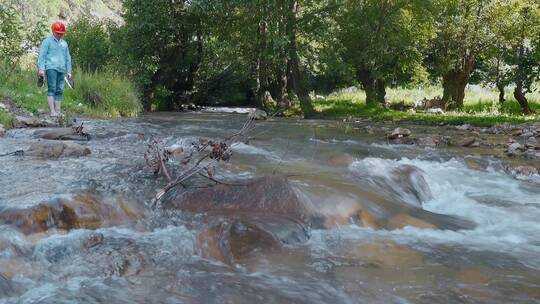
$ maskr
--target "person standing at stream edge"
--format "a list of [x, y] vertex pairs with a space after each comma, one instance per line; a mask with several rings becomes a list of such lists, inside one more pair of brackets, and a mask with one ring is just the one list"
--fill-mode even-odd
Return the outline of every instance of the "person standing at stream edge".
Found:
[[71, 57], [67, 42], [62, 38], [66, 31], [66, 26], [61, 22], [54, 22], [51, 27], [53, 34], [43, 40], [40, 49], [38, 59], [38, 73], [41, 78], [46, 76], [47, 82], [47, 99], [49, 106], [51, 116], [59, 116], [61, 109], [61, 105], [64, 87], [64, 76], [71, 80], [72, 76], [72, 68]]

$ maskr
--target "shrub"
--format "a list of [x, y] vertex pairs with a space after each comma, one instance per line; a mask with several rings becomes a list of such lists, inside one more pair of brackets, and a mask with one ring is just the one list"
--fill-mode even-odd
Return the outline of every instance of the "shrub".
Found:
[[111, 40], [106, 28], [97, 21], [93, 20], [88, 17], [83, 17], [73, 24], [66, 35], [66, 39], [69, 44], [74, 66], [78, 67], [85, 71], [94, 72], [98, 70], [102, 70], [108, 65], [111, 60]]
[[11, 128], [12, 126], [12, 118], [9, 114], [4, 112], [1, 109], [0, 111], [0, 124], [1, 124], [7, 129]]
[[22, 46], [22, 42], [24, 38], [24, 33], [22, 30], [22, 22], [15, 9], [5, 4], [0, 3], [0, 66], [3, 68], [0, 71], [0, 81], [4, 82], [8, 79], [19, 59], [24, 53], [24, 49]]
[[134, 85], [126, 78], [110, 72], [96, 72], [86, 73], [78, 70], [75, 74], [76, 81], [74, 90], [70, 92], [72, 100], [76, 103], [80, 103], [86, 106], [89, 113], [98, 116], [116, 117], [121, 116], [136, 116], [141, 110], [141, 106]]

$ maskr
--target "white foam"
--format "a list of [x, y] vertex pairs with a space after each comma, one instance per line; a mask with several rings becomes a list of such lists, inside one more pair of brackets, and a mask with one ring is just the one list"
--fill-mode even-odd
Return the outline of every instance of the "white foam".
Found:
[[[366, 158], [355, 162], [348, 168], [354, 172], [361, 171], [363, 175], [379, 176], [383, 177], [388, 176], [391, 171], [401, 165], [412, 165], [422, 170], [433, 197], [423, 205], [424, 209], [437, 213], [458, 216], [474, 221], [478, 226], [475, 230], [451, 231], [446, 231], [408, 227], [400, 230], [390, 231], [374, 231], [363, 228], [353, 227], [339, 231], [348, 238], [354, 234], [355, 238], [359, 235], [358, 228], [365, 233], [394, 238], [398, 240], [410, 242], [425, 241], [444, 244], [453, 243], [462, 244], [472, 248], [485, 249], [504, 252], [510, 252], [529, 255], [535, 252], [536, 260], [530, 262], [540, 267], [540, 222], [536, 219], [540, 218], [540, 190], [535, 193], [522, 187], [524, 181], [517, 180], [501, 172], [488, 171], [484, 172], [468, 169], [463, 162], [455, 159], [445, 162], [437, 162], [413, 159], [392, 160], [376, 158]], [[496, 200], [500, 200], [506, 202], [502, 207]], [[477, 198], [483, 198], [483, 202], [479, 202]]]
[[244, 143], [238, 142], [231, 145], [231, 149], [236, 153], [252, 155], [256, 155], [263, 156], [269, 159], [279, 161], [282, 159], [277, 155], [262, 148], [251, 145], [246, 144]]

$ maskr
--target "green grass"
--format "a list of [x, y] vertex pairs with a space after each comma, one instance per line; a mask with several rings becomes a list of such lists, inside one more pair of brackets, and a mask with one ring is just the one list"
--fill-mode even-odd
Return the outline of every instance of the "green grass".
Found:
[[[507, 123], [516, 124], [540, 119], [540, 95], [536, 94], [528, 95], [531, 109], [537, 114], [526, 116], [522, 115], [518, 103], [514, 100], [507, 100], [500, 110], [497, 104], [498, 91], [475, 87], [474, 90], [467, 90], [463, 110], [448, 112], [442, 115], [422, 113], [417, 113], [413, 111], [395, 111], [376, 106], [366, 106], [365, 101], [365, 95], [363, 91], [349, 92], [336, 92], [323, 99], [314, 100], [315, 109], [324, 117], [348, 117], [367, 118], [375, 120], [402, 120], [437, 124], [441, 123], [450, 124], [462, 124], [466, 123], [481, 126], [487, 126], [499, 123]], [[421, 89], [392, 89], [388, 91], [387, 97], [392, 103], [403, 101], [407, 104], [411, 104], [415, 101], [425, 97], [430, 98], [441, 95], [442, 91], [437, 88], [430, 87]], [[511, 96], [509, 91], [507, 97]]]
[[[136, 116], [141, 110], [141, 105], [137, 97], [136, 91], [133, 84], [125, 78], [108, 72], [90, 74], [79, 71], [75, 71], [74, 75], [75, 85], [75, 89], [69, 89], [66, 84], [62, 106], [62, 111], [75, 113], [91, 117], [102, 118], [125, 117]], [[37, 113], [41, 110], [48, 111], [48, 107], [46, 99], [46, 84], [41, 88], [37, 88], [37, 72], [32, 69], [17, 69], [12, 75], [8, 81], [3, 81], [0, 85], [0, 99], [8, 97], [30, 112]]]
[[4, 128], [8, 129], [12, 127], [12, 117], [7, 113], [0, 110], [0, 125], [1, 123], [4, 127]]

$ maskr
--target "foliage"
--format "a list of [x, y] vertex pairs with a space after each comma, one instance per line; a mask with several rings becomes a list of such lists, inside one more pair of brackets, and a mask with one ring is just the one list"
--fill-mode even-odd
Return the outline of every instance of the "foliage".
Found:
[[141, 105], [137, 96], [135, 88], [130, 81], [119, 75], [109, 72], [88, 72], [90, 73], [77, 72], [75, 75], [77, 83], [71, 95], [74, 101], [79, 103], [83, 103], [88, 108], [84, 111], [96, 116], [119, 117], [125, 117], [136, 116], [141, 110]]
[[102, 22], [90, 18], [85, 16], [74, 23], [70, 28], [66, 35], [66, 39], [69, 43], [70, 50], [73, 60], [74, 67], [79, 67], [85, 71], [94, 72], [98, 70], [103, 70], [111, 61], [111, 51], [112, 43], [109, 34], [104, 26]]
[[346, 2], [338, 16], [339, 30], [338, 34], [343, 48], [341, 52], [343, 56], [354, 68], [358, 80], [367, 94], [367, 103], [384, 102], [385, 94], [384, 90], [390, 81], [399, 79], [405, 81], [410, 79], [417, 75], [422, 73], [423, 52], [427, 45], [428, 40], [433, 34], [431, 15], [431, 1], [423, 0], [412, 1], [408, 0], [388, 1], [369, 0], [351, 0]]
[[24, 37], [24, 33], [22, 30], [22, 22], [13, 7], [0, 3], [0, 63], [4, 69], [0, 71], [0, 81], [6, 81], [11, 71], [20, 58], [24, 53], [24, 49], [21, 45]]
[[[89, 75], [112, 77], [123, 75], [134, 83], [145, 110], [171, 110], [180, 108], [180, 104], [255, 106], [271, 110], [292, 108], [285, 113], [302, 112], [306, 117], [314, 114], [312, 98], [339, 89], [359, 85], [364, 90], [368, 103], [384, 103], [393, 100], [396, 86], [412, 88], [430, 84], [443, 84], [438, 92], [448, 110], [467, 110], [467, 85], [474, 83], [497, 87], [500, 93], [489, 101], [499, 100], [499, 108], [510, 95], [518, 101], [524, 114], [530, 112], [527, 98], [531, 96], [540, 73], [540, 10], [538, 1], [514, 0], [329, 0], [124, 0], [123, 23], [103, 22], [93, 19], [97, 5], [112, 4], [118, 12], [118, 1], [98, 1], [72, 0], [67, 8], [65, 0], [50, 0], [46, 4], [57, 10], [69, 11], [75, 18], [66, 37], [69, 41], [75, 66]], [[20, 55], [25, 53], [43, 37], [43, 23], [34, 30], [20, 24], [35, 24], [39, 14], [26, 14], [33, 5], [38, 11], [44, 4], [38, 1], [3, 0], [15, 7], [4, 5], [0, 22], [0, 30], [6, 38], [0, 41], [0, 52], [16, 54], [1, 56], [12, 61], [0, 65], [0, 79], [8, 74], [6, 67], [14, 68]], [[94, 85], [78, 88], [92, 108], [99, 107], [105, 100], [92, 88], [107, 86], [103, 81], [86, 79], [85, 83]], [[52, 18], [52, 11], [43, 9], [45, 18]], [[431, 94], [424, 90], [417, 90], [419, 94]]]
[[0, 124], [4, 126], [5, 129], [10, 129], [12, 126], [12, 116], [7, 113], [0, 110]]
[[[471, 124], [481, 126], [487, 126], [499, 123], [510, 123], [515, 124], [540, 119], [540, 115], [522, 116], [518, 101], [510, 100], [505, 103], [502, 108], [498, 107], [496, 100], [497, 92], [485, 89], [479, 90], [467, 90], [467, 98], [465, 99], [463, 111], [449, 111], [442, 115], [422, 113], [412, 111], [393, 111], [379, 105], [367, 105], [365, 101], [365, 93], [361, 91], [352, 91], [348, 90], [334, 93], [323, 99], [315, 99], [315, 109], [324, 117], [346, 117], [365, 118], [375, 120], [397, 120], [420, 121], [437, 125], [441, 123], [448, 124]], [[441, 89], [437, 87], [428, 87], [420, 89], [392, 89], [388, 91], [392, 103], [404, 102], [409, 105], [413, 104], [415, 100], [428, 96], [432, 97], [440, 95]], [[534, 94], [534, 100], [531, 104], [532, 109], [540, 110], [540, 94]]]
[[[108, 117], [135, 116], [140, 112], [141, 108], [134, 85], [128, 80], [120, 76], [110, 72], [104, 72], [86, 73], [80, 70], [75, 70], [74, 77], [75, 81], [75, 86], [74, 90], [67, 88], [65, 89], [62, 107], [64, 111], [76, 113], [94, 117]], [[19, 105], [30, 112], [37, 113], [41, 110], [46, 112], [48, 108], [46, 101], [46, 88], [37, 88], [36, 83], [36, 74], [33, 68], [29, 70], [16, 68], [13, 73], [12, 81], [0, 84], [0, 97], [7, 96]]]
[[131, 74], [136, 82], [142, 94], [143, 104], [146, 110], [150, 110], [154, 95], [159, 86], [171, 92], [167, 99], [171, 109], [177, 101], [181, 101], [187, 92], [191, 90], [193, 86], [195, 73], [198, 69], [202, 56], [202, 33], [200, 17], [190, 1], [177, 1], [159, 0], [155, 1], [127, 0], [124, 3], [125, 12], [124, 17], [126, 26], [122, 29], [124, 50], [126, 51], [125, 62], [131, 70]]

